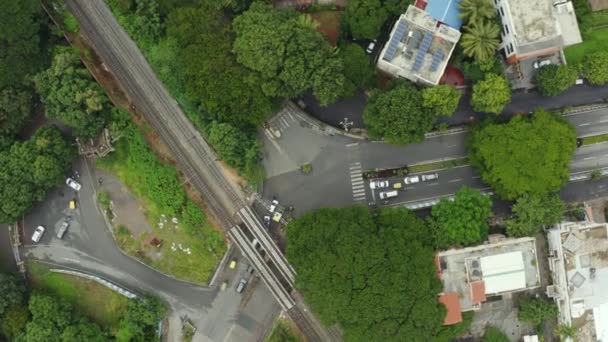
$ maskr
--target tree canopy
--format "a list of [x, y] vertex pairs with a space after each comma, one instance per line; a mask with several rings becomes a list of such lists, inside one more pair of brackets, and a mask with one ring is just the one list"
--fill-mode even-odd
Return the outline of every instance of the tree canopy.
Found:
[[0, 317], [2, 317], [7, 309], [8, 308], [13, 305], [18, 305], [23, 303], [25, 293], [26, 289], [23, 280], [19, 278], [15, 275], [6, 273], [0, 273]]
[[215, 147], [219, 157], [229, 165], [235, 168], [245, 175], [256, 167], [260, 159], [261, 147], [258, 141], [251, 137], [246, 136], [228, 124], [214, 122], [207, 128], [209, 142]]
[[567, 65], [561, 65], [551, 64], [541, 67], [538, 71], [536, 78], [540, 93], [545, 96], [555, 96], [560, 94], [575, 84], [578, 77], [578, 70], [574, 67]]
[[499, 329], [491, 326], [486, 328], [483, 338], [483, 342], [508, 342], [510, 341], [508, 337]]
[[53, 126], [39, 129], [31, 139], [23, 143], [19, 142], [13, 144], [9, 150], [0, 151], [0, 165], [4, 165], [0, 173], [0, 223], [12, 223], [29, 209], [35, 201], [42, 200], [48, 190], [52, 187], [62, 183], [64, 173], [69, 166], [73, 155], [72, 147], [61, 135], [58, 129]]
[[456, 110], [460, 101], [461, 93], [454, 88], [448, 85], [439, 85], [423, 89], [421, 93], [423, 101], [422, 104], [428, 111], [437, 115], [449, 116], [453, 114]]
[[[32, 114], [32, 94], [28, 91], [11, 87], [7, 87], [0, 92], [0, 136], [9, 138], [16, 134], [22, 127], [26, 121]], [[4, 143], [0, 137], [0, 150], [9, 145], [12, 141], [12, 139], [7, 139]]]
[[293, 10], [279, 10], [270, 5], [254, 2], [249, 9], [234, 19], [233, 26], [236, 36], [233, 49], [237, 56], [237, 61], [255, 72], [259, 78], [259, 82], [263, 91], [267, 96], [276, 97], [294, 97], [300, 95], [306, 91], [311, 90], [323, 106], [335, 102], [341, 94], [344, 86], [344, 78], [341, 60], [335, 50], [321, 34], [315, 30], [314, 22], [308, 16], [300, 14]]
[[126, 310], [119, 323], [119, 328], [115, 335], [118, 341], [157, 341], [156, 335], [158, 323], [164, 317], [166, 310], [162, 303], [156, 298], [147, 296], [140, 300], [131, 300], [128, 305]]
[[525, 194], [518, 198], [512, 209], [515, 219], [507, 221], [507, 232], [509, 236], [517, 237], [526, 236], [533, 236], [540, 231], [541, 227], [555, 224], [561, 221], [566, 208], [564, 203], [556, 193], [542, 195], [531, 195]]
[[473, 87], [473, 92], [471, 100], [471, 104], [475, 112], [500, 113], [511, 100], [511, 89], [508, 81], [502, 76], [492, 73], [488, 73], [483, 81], [477, 82]]
[[569, 166], [572, 155], [576, 147], [576, 133], [574, 127], [562, 118], [540, 109], [530, 116], [514, 116], [508, 124], [489, 123], [483, 124], [475, 128], [469, 137], [468, 146], [468, 151], [471, 162], [480, 172], [484, 182], [494, 187], [496, 194], [505, 199], [514, 199], [524, 194], [541, 195], [557, 191], [567, 182], [569, 174]]
[[370, 86], [373, 80], [374, 74], [374, 67], [371, 63], [370, 59], [361, 46], [351, 43], [340, 45], [339, 52], [344, 68], [344, 72], [347, 82], [350, 81], [355, 88], [366, 88]]
[[519, 306], [519, 319], [522, 321], [527, 322], [537, 327], [541, 326], [545, 321], [553, 319], [556, 317], [558, 312], [557, 307], [554, 303], [550, 302], [543, 298], [538, 298], [526, 297], [521, 299]]
[[385, 21], [388, 20], [389, 12], [383, 5], [381, 0], [350, 0], [347, 5], [343, 15], [342, 22], [351, 34], [353, 38], [360, 39], [374, 39], [380, 34], [380, 30]]
[[499, 39], [500, 33], [500, 27], [493, 21], [481, 21], [479, 22], [473, 22], [464, 27], [464, 32], [460, 40], [460, 44], [465, 55], [473, 58], [476, 60], [484, 61], [492, 58], [494, 55], [500, 43]]
[[73, 128], [78, 136], [85, 138], [93, 138], [101, 131], [109, 114], [110, 103], [108, 99], [100, 86], [92, 77], [88, 71], [82, 64], [77, 54], [69, 48], [58, 48], [53, 58], [53, 62], [49, 69], [38, 74], [35, 78], [36, 88], [44, 103], [47, 116], [57, 118]]
[[325, 324], [339, 323], [344, 330], [346, 339], [357, 341], [401, 341], [405, 340], [420, 341], [432, 340], [439, 331], [445, 315], [445, 308], [437, 302], [437, 295], [441, 290], [441, 285], [435, 276], [433, 242], [422, 221], [406, 208], [382, 209], [372, 215], [365, 207], [353, 207], [342, 209], [321, 209], [307, 214], [291, 222], [287, 228], [288, 245], [287, 256], [297, 272], [296, 286], [301, 290], [309, 303]]
[[488, 231], [489, 227], [488, 222], [492, 214], [492, 201], [489, 196], [483, 195], [479, 191], [466, 187], [462, 187], [456, 194], [453, 200], [443, 199], [436, 205], [432, 209], [432, 216], [436, 222], [435, 227], [435, 234], [438, 248], [446, 248], [455, 245], [471, 245], [481, 243], [487, 239]]
[[598, 85], [602, 85], [608, 83], [608, 51], [602, 51], [600, 52], [590, 53], [585, 56], [583, 63], [583, 72], [584, 76], [591, 84]]
[[462, 0], [458, 5], [460, 12], [459, 16], [467, 23], [477, 23], [495, 18], [497, 13], [491, 1], [492, 0]]
[[425, 133], [431, 130], [440, 113], [430, 111], [423, 107], [423, 101], [419, 91], [412, 84], [403, 81], [390, 90], [375, 92], [370, 98], [363, 115], [364, 122], [372, 138], [382, 138], [391, 143], [400, 144], [404, 144], [423, 141]]

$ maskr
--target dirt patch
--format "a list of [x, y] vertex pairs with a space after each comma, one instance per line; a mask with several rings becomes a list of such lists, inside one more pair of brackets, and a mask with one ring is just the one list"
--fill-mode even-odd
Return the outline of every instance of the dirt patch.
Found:
[[310, 16], [320, 25], [317, 27], [317, 31], [323, 34], [332, 46], [336, 46], [340, 27], [340, 20], [342, 13], [341, 11], [322, 11], [320, 12], [311, 13]]
[[604, 223], [606, 222], [606, 218], [604, 212], [606, 210], [608, 198], [602, 197], [604, 198], [593, 199], [595, 200], [586, 201], [586, 204], [590, 206], [592, 214], [592, 218], [594, 222], [600, 223]]

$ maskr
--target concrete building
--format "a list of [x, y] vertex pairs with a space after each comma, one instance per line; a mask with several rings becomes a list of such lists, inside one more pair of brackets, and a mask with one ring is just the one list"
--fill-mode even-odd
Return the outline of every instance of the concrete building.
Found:
[[535, 238], [520, 238], [518, 239], [506, 239], [478, 246], [461, 249], [454, 249], [438, 253], [435, 260], [438, 276], [443, 283], [444, 291], [440, 296], [440, 302], [445, 303], [448, 312], [444, 324], [453, 324], [458, 322], [458, 316], [454, 311], [462, 312], [481, 309], [482, 304], [487, 301], [489, 297], [501, 296], [516, 292], [540, 287], [540, 279], [537, 261], [535, 242]]
[[[437, 85], [440, 81], [454, 48], [460, 37], [460, 31], [440, 21], [422, 9], [410, 5], [405, 14], [401, 15], [392, 29], [390, 37], [380, 54], [377, 64], [378, 68], [387, 73], [395, 76], [405, 78], [415, 82], [427, 85]], [[445, 15], [444, 20], [457, 23], [453, 15]], [[439, 13], [438, 9], [433, 11]]]
[[511, 63], [530, 58], [551, 55], [559, 51], [564, 47], [582, 42], [572, 2], [564, 0], [492, 0], [497, 10], [502, 23], [502, 42], [500, 47], [504, 52], [507, 62]]
[[547, 287], [547, 295], [554, 300], [560, 310], [559, 320], [561, 324], [572, 325], [578, 329], [577, 341], [608, 341], [608, 224], [587, 222], [566, 222], [559, 224], [548, 232], [549, 258], [549, 266], [552, 272], [553, 285]]

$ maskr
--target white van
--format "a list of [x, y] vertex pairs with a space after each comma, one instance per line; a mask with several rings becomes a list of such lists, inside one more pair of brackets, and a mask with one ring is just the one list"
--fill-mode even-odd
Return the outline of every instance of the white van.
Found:
[[381, 192], [380, 191], [379, 198], [383, 200], [396, 197], [398, 196], [398, 191], [396, 190], [391, 190], [393, 191]]

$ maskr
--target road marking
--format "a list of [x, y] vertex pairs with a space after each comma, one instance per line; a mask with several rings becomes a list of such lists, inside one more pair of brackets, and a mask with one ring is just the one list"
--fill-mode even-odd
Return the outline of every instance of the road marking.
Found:
[[365, 188], [364, 185], [360, 184], [362, 185], [358, 185], [352, 186], [353, 191], [364, 191]]
[[353, 187], [357, 187], [362, 186], [364, 185], [364, 181], [362, 180], [358, 180], [350, 182], [352, 183]]
[[431, 183], [427, 185], [429, 186], [435, 186], [440, 184], [436, 182], [435, 183]]
[[608, 119], [602, 119], [604, 120], [600, 120], [599, 123], [607, 123], [608, 121]]
[[590, 123], [583, 123], [578, 125], [579, 127], [586, 126], [590, 125]]
[[595, 157], [593, 156], [589, 157], [586, 157], [582, 160], [588, 160], [595, 159]]
[[358, 142], [356, 143], [352, 143], [346, 144], [346, 147], [353, 147], [358, 146], [359, 143]]
[[457, 144], [452, 144], [454, 145], [449, 145], [446, 147], [451, 148], [458, 146]]
[[480, 178], [479, 174], [478, 176], [474, 176], [471, 178], [475, 179], [479, 179]]
[[362, 176], [362, 172], [361, 163], [357, 162], [350, 164], [349, 169], [351, 181], [351, 190], [355, 201], [361, 201], [366, 199], [365, 182]]
[[464, 179], [454, 179], [447, 182], [453, 183], [451, 182], [459, 182], [463, 180]]

